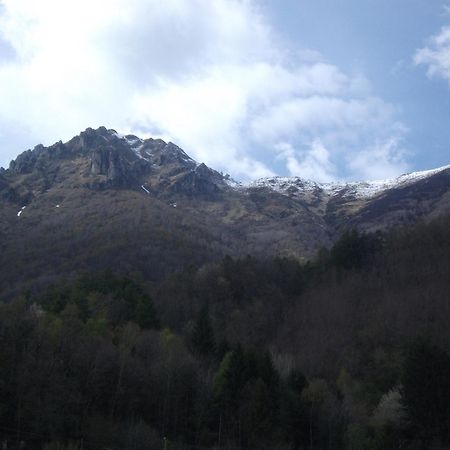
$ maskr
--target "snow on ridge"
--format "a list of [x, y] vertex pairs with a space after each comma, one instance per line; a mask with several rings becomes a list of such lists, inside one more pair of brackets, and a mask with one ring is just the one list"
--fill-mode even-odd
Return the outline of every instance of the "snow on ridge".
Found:
[[[126, 142], [139, 158], [149, 161], [149, 159], [142, 155], [142, 150], [145, 150], [146, 141], [132, 134], [124, 135], [114, 130], [108, 130], [118, 138]], [[162, 149], [162, 151], [175, 153], [179, 155], [184, 162], [189, 163], [193, 163], [197, 166], [200, 164], [190, 157], [187, 153], [175, 144], [171, 142], [166, 143], [162, 141], [165, 145]], [[149, 156], [148, 152], [146, 156]]]
[[268, 188], [283, 194], [309, 193], [314, 192], [321, 192], [330, 197], [338, 195], [345, 197], [370, 198], [378, 195], [387, 190], [406, 186], [434, 175], [445, 170], [450, 169], [450, 165], [440, 168], [403, 174], [396, 178], [370, 181], [352, 182], [339, 181], [326, 183], [321, 183], [296, 177], [272, 177], [259, 179], [242, 186], [244, 188]]
[[137, 144], [137, 143], [142, 144], [142, 139], [135, 137], [129, 137], [125, 136], [123, 139], [131, 146], [133, 146]]
[[131, 146], [135, 146], [137, 143], [142, 144], [144, 141], [140, 138], [131, 134], [124, 135], [114, 130], [109, 130], [111, 134], [113, 134], [118, 138], [125, 141], [125, 142]]
[[424, 171], [413, 172], [401, 175], [398, 177], [391, 179], [378, 180], [358, 183], [358, 182], [347, 183], [346, 187], [353, 189], [356, 196], [369, 198], [379, 194], [387, 190], [395, 188], [399, 188], [410, 185], [416, 182], [430, 177], [445, 170], [450, 169], [450, 165], [449, 165], [438, 168]]
[[[142, 143], [142, 144], [137, 147], [133, 148], [132, 146], [132, 149], [136, 155], [140, 158], [146, 160], [144, 161], [150, 162], [150, 160], [142, 155], [142, 151], [144, 148], [145, 144]], [[146, 152], [147, 156], [149, 156], [148, 152]]]
[[228, 175], [225, 175], [223, 180], [226, 185], [232, 188], [238, 189], [239, 188], [246, 187], [240, 182], [235, 180]]
[[[379, 180], [350, 182], [342, 181], [323, 183], [297, 177], [285, 177], [277, 176], [258, 179], [249, 183], [241, 183], [234, 180], [230, 177], [225, 177], [224, 182], [229, 186], [235, 189], [262, 188], [267, 188], [285, 195], [297, 195], [307, 193], [312, 193], [321, 194], [329, 197], [340, 196], [344, 198], [352, 198], [367, 199], [377, 196], [390, 189], [403, 187], [432, 176], [445, 170], [450, 169], [450, 165], [438, 168], [424, 171], [420, 171], [403, 174], [395, 178]], [[120, 139], [126, 142], [139, 158], [143, 159], [149, 162], [151, 161], [142, 154], [144, 153], [150, 156], [149, 152], [145, 152], [145, 146], [147, 141], [131, 134], [125, 135], [119, 133], [114, 130], [108, 130]], [[165, 152], [170, 152], [175, 153], [186, 163], [194, 163], [197, 168], [200, 164], [189, 156], [186, 152], [175, 144], [171, 142], [166, 143], [162, 141], [165, 145], [161, 150]]]
[[417, 181], [434, 175], [445, 170], [450, 169], [450, 165], [449, 165], [438, 168], [424, 171], [422, 171], [414, 172], [406, 174], [404, 174], [396, 178], [394, 181], [397, 181], [398, 185], [399, 183], [403, 184]]
[[125, 135], [121, 134], [114, 130], [109, 130], [120, 139], [126, 142], [129, 146], [139, 158], [149, 161], [150, 160], [142, 155], [142, 151], [145, 145], [145, 143], [143, 139], [139, 138], [138, 137], [131, 134]]

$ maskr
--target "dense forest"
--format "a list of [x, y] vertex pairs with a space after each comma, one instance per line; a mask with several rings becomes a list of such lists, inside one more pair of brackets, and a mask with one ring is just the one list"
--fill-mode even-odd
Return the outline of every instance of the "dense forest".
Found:
[[346, 232], [331, 249], [322, 249], [314, 260], [304, 264], [289, 258], [262, 259], [225, 257], [222, 261], [188, 269], [172, 275], [156, 287], [114, 271], [80, 274], [78, 278], [59, 282], [44, 291], [27, 291], [10, 302], [0, 305], [0, 436], [5, 449], [214, 449], [342, 449], [369, 450], [450, 448], [450, 216], [386, 233], [364, 235], [354, 231]]

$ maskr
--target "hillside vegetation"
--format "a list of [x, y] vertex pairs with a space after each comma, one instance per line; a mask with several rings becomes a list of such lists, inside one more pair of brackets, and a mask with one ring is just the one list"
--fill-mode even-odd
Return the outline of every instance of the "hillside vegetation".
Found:
[[161, 285], [150, 287], [115, 270], [79, 275], [76, 279], [60, 280], [45, 290], [25, 291], [14, 300], [0, 307], [0, 434], [12, 448], [33, 448], [194, 449], [398, 449], [445, 449], [450, 445], [450, 309], [448, 294], [450, 290], [450, 216], [389, 233], [364, 235], [354, 231], [346, 232], [330, 250], [322, 250], [314, 260], [305, 264], [290, 258], [231, 258], [190, 268], [168, 277]]

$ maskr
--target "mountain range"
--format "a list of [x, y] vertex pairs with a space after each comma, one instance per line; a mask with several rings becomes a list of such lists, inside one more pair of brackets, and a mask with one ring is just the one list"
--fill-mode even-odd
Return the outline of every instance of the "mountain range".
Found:
[[59, 142], [49, 147], [40, 145], [19, 155], [7, 169], [0, 169], [0, 291], [2, 297], [9, 297], [26, 288], [37, 289], [63, 276], [109, 268], [155, 282], [161, 281], [169, 273], [229, 255], [239, 257], [249, 254], [257, 256], [292, 256], [304, 261], [313, 257], [321, 246], [329, 247], [346, 230], [353, 228], [373, 232], [409, 224], [421, 219], [428, 221], [450, 210], [450, 166], [404, 175], [392, 180], [330, 183], [318, 183], [296, 177], [280, 177], [266, 178], [243, 184], [193, 159], [175, 144], [158, 139], [142, 139], [133, 135], [124, 135], [100, 126], [97, 130], [89, 128], [66, 143]]

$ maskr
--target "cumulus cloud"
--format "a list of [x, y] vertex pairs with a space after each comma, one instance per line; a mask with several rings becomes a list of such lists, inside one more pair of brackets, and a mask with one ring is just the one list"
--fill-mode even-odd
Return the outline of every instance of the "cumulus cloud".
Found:
[[429, 39], [428, 45], [416, 51], [414, 58], [415, 65], [423, 65], [427, 67], [427, 75], [430, 77], [439, 77], [445, 79], [450, 85], [450, 26], [446, 26], [441, 29], [439, 33]]
[[383, 142], [375, 142], [373, 146], [355, 154], [349, 162], [350, 167], [353, 172], [359, 174], [361, 180], [371, 180], [380, 178], [385, 179], [395, 178], [399, 172], [406, 173], [408, 169], [405, 159], [407, 151], [403, 149], [400, 142], [394, 136], [392, 138]]
[[368, 80], [360, 74], [346, 74], [313, 49], [291, 48], [272, 27], [265, 13], [256, 0], [164, 0], [79, 0], [75, 3], [56, 0], [4, 0], [0, 12], [0, 59], [3, 47], [9, 56], [0, 64], [0, 148], [3, 165], [23, 148], [41, 142], [48, 144], [59, 139], [68, 139], [86, 127], [104, 125], [125, 132], [162, 137], [176, 142], [195, 158], [241, 179], [287, 173], [325, 181], [335, 178], [356, 178], [364, 169], [363, 160], [371, 161], [370, 177], [381, 177], [388, 171], [396, 174], [406, 167], [400, 141], [405, 133], [394, 107], [373, 95]]
[[309, 147], [300, 152], [296, 151], [290, 143], [281, 143], [276, 146], [280, 159], [284, 160], [290, 176], [298, 176], [305, 179], [326, 183], [336, 179], [336, 168], [330, 159], [330, 152], [326, 149], [321, 141], [318, 139], [313, 141]]

